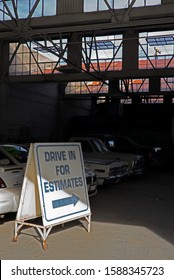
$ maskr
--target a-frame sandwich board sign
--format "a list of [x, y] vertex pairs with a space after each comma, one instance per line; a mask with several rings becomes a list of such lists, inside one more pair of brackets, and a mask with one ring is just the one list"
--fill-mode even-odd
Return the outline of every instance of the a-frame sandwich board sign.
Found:
[[[91, 213], [85, 175], [83, 157], [80, 143], [35, 143], [30, 145], [29, 153], [22, 188], [19, 206], [16, 217], [15, 224], [15, 232], [13, 241], [17, 241], [17, 236], [23, 225], [35, 227], [41, 235], [43, 242], [43, 248], [46, 249], [46, 240], [53, 226], [59, 225], [72, 220], [84, 218], [87, 223], [87, 231], [90, 232], [91, 218]], [[41, 216], [42, 218], [42, 224], [40, 225], [32, 223], [29, 221]]]

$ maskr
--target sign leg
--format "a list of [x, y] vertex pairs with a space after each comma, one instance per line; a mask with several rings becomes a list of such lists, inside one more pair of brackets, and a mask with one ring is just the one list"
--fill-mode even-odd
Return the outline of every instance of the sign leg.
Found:
[[46, 240], [43, 240], [42, 246], [43, 244], [43, 249], [46, 250], [47, 249], [47, 245]]
[[19, 230], [21, 229], [23, 225], [21, 224], [17, 224], [19, 223], [15, 221], [15, 225], [14, 236], [12, 239], [13, 242], [17, 242], [18, 234]]

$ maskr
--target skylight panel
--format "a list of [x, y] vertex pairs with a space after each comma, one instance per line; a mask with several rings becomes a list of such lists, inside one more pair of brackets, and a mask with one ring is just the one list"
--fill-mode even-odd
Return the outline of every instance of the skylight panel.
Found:
[[93, 44], [88, 43], [88, 45], [92, 47], [93, 50], [97, 49], [98, 50], [104, 50], [111, 49], [115, 48], [115, 46], [112, 41], [99, 41], [95, 42], [91, 43]]
[[56, 47], [54, 46], [44, 47], [46, 46], [41, 46], [40, 47], [36, 47], [32, 48], [43, 53], [52, 52], [58, 52], [60, 48], [57, 46]]
[[159, 36], [157, 37], [147, 37], [146, 39], [147, 43], [151, 46], [157, 46], [161, 45], [159, 46], [166, 45], [173, 45], [174, 43], [174, 37], [172, 36], [165, 36], [159, 37]]

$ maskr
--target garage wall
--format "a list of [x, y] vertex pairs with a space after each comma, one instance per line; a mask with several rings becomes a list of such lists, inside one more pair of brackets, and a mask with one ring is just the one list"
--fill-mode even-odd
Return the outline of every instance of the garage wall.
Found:
[[69, 98], [61, 99], [59, 92], [61, 93], [62, 89], [58, 83], [37, 83], [33, 84], [4, 84], [0, 85], [0, 142], [8, 141], [17, 143], [26, 142], [30, 142], [65, 141], [67, 135], [71, 134], [71, 130], [69, 127], [70, 120], [75, 116], [90, 116], [91, 114], [95, 114], [95, 108], [91, 99], [82, 97], [79, 99]]
[[[95, 108], [93, 108], [93, 103], [91, 99], [89, 98], [86, 99], [81, 97], [78, 101], [78, 99], [68, 98], [63, 100], [60, 104], [61, 104], [62, 120], [62, 139], [64, 140], [68, 140], [73, 134], [73, 130], [75, 126], [73, 123], [74, 122], [73, 120], [75, 116], [80, 116], [80, 118], [86, 116], [88, 117], [95, 113]], [[79, 130], [81, 130], [81, 127], [79, 127]], [[82, 130], [86, 128], [84, 126]]]
[[7, 101], [8, 103], [7, 99], [8, 93], [7, 95], [9, 87], [5, 84], [0, 84], [0, 140], [1, 142], [5, 140], [6, 140], [7, 132]]
[[15, 84], [8, 86], [8, 92], [6, 96], [6, 112], [7, 110], [6, 118], [7, 140], [18, 142], [54, 141], [56, 137], [57, 131], [56, 122], [57, 124], [57, 97], [58, 95], [57, 84], [51, 83], [47, 84], [43, 83], [43, 84]]

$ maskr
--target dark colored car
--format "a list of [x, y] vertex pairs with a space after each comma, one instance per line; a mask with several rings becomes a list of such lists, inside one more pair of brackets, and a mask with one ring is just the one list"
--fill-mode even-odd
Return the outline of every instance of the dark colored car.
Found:
[[129, 137], [125, 136], [118, 136], [107, 134], [94, 134], [91, 136], [101, 139], [110, 150], [114, 152], [119, 152], [132, 153], [139, 154], [143, 155], [145, 163], [145, 166], [157, 165], [161, 164], [162, 157], [161, 156], [161, 147], [145, 145], [141, 144], [137, 142], [133, 139]]

